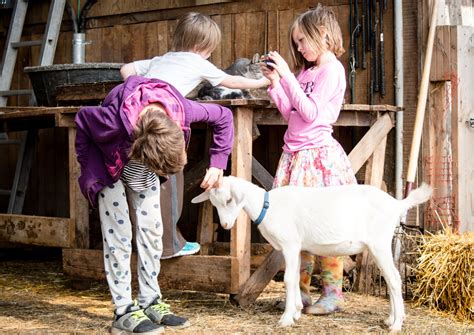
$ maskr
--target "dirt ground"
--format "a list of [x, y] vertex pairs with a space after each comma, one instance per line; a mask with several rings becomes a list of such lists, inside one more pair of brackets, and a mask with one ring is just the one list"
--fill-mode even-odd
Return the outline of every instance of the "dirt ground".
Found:
[[[111, 323], [112, 307], [107, 286], [104, 282], [96, 282], [88, 284], [86, 289], [71, 288], [71, 281], [62, 271], [60, 252], [56, 250], [11, 250], [0, 250], [0, 333], [8, 334], [107, 334]], [[253, 306], [246, 308], [240, 308], [229, 303], [228, 295], [168, 290], [163, 292], [164, 297], [176, 313], [188, 317], [192, 323], [191, 327], [180, 330], [167, 329], [166, 333], [185, 334], [321, 334], [347, 334], [386, 333], [382, 321], [388, 314], [388, 300], [383, 298], [346, 293], [346, 307], [344, 311], [331, 316], [319, 317], [303, 315], [296, 325], [290, 328], [280, 328], [276, 325], [281, 313], [274, 306], [285, 295], [282, 282], [272, 282]], [[414, 308], [410, 302], [406, 302], [407, 318], [402, 332], [408, 334], [474, 334], [474, 323], [462, 323], [424, 308]]]

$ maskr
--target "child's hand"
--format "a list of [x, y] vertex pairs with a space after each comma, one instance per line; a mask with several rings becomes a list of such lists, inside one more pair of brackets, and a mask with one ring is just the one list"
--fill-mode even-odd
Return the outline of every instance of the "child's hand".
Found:
[[273, 69], [271, 69], [268, 67], [272, 65], [267, 66], [264, 62], [262, 62], [258, 65], [260, 65], [260, 69], [264, 77], [268, 79], [272, 85], [276, 82], [278, 82], [280, 78], [280, 77], [277, 71], [273, 71]]
[[269, 52], [267, 57], [274, 63], [269, 63], [268, 67], [269, 66], [271, 67], [275, 70], [271, 72], [276, 72], [278, 73], [280, 77], [284, 77], [288, 75], [293, 74], [292, 73], [287, 63], [281, 56], [277, 51], [272, 51], [270, 52]]
[[200, 187], [208, 191], [213, 188], [217, 188], [221, 185], [223, 176], [223, 170], [218, 168], [212, 167], [210, 167], [207, 171], [201, 184]]

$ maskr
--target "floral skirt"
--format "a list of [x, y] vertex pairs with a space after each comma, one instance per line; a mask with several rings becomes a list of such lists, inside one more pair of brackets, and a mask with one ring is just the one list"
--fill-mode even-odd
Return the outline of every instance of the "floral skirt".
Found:
[[316, 187], [336, 186], [356, 183], [356, 179], [347, 156], [340, 144], [334, 139], [331, 144], [316, 148], [303, 150], [291, 153], [284, 152], [281, 156], [275, 176], [273, 184], [273, 188], [289, 185], [297, 186]]

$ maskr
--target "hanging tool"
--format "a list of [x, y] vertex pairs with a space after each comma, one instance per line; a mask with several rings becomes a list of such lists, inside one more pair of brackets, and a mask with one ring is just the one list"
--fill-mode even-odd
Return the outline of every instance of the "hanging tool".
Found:
[[379, 77], [380, 95], [381, 97], [385, 96], [386, 92], [385, 87], [385, 75], [384, 52], [384, 45], [383, 22], [383, 13], [386, 9], [387, 4], [385, 0], [383, 0], [383, 6], [381, 2], [380, 4], [379, 2], [379, 9], [380, 25], [379, 23], [380, 35], [379, 46], [380, 50], [379, 59], [379, 72], [380, 76]]
[[350, 0], [349, 3], [350, 8], [349, 19], [349, 28], [351, 33], [350, 38], [349, 66], [350, 68], [349, 82], [350, 90], [350, 102], [355, 104], [355, 81], [357, 62], [357, 43], [356, 38], [358, 34], [360, 27], [357, 17], [357, 0]]
[[367, 9], [366, 8], [366, 0], [362, 0], [362, 4], [361, 25], [361, 33], [362, 37], [361, 46], [361, 65], [363, 69], [367, 69], [367, 63], [366, 56], [365, 51], [366, 53], [366, 35], [367, 31], [366, 26], [366, 19], [367, 21], [366, 13]]
[[407, 177], [405, 193], [405, 197], [411, 192], [415, 179], [422, 132], [429, 84], [429, 78], [435, 33], [437, 14], [438, 1], [434, 0], [430, 24], [427, 44], [419, 93], [418, 98], [412, 143], [411, 148], [407, 173]]
[[376, 0], [372, 0], [372, 13], [373, 21], [374, 27], [373, 25], [372, 43], [373, 67], [373, 79], [374, 83], [373, 90], [374, 92], [378, 92], [379, 90], [378, 63], [378, 50], [377, 46], [378, 36], [377, 29], [378, 31], [378, 23], [379, 23], [377, 15], [377, 7], [376, 9], [377, 4]]

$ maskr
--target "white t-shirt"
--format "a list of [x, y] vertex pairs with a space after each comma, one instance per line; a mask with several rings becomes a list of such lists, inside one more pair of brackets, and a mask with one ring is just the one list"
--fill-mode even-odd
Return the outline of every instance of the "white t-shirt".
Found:
[[151, 59], [138, 61], [133, 62], [135, 68], [136, 74], [142, 76], [150, 78], [156, 78], [167, 82], [173, 86], [184, 96], [185, 96], [204, 80], [209, 81], [214, 86], [219, 85], [227, 75], [226, 73], [207, 60], [195, 53], [191, 52], [169, 52], [163, 55], [155, 57]]

